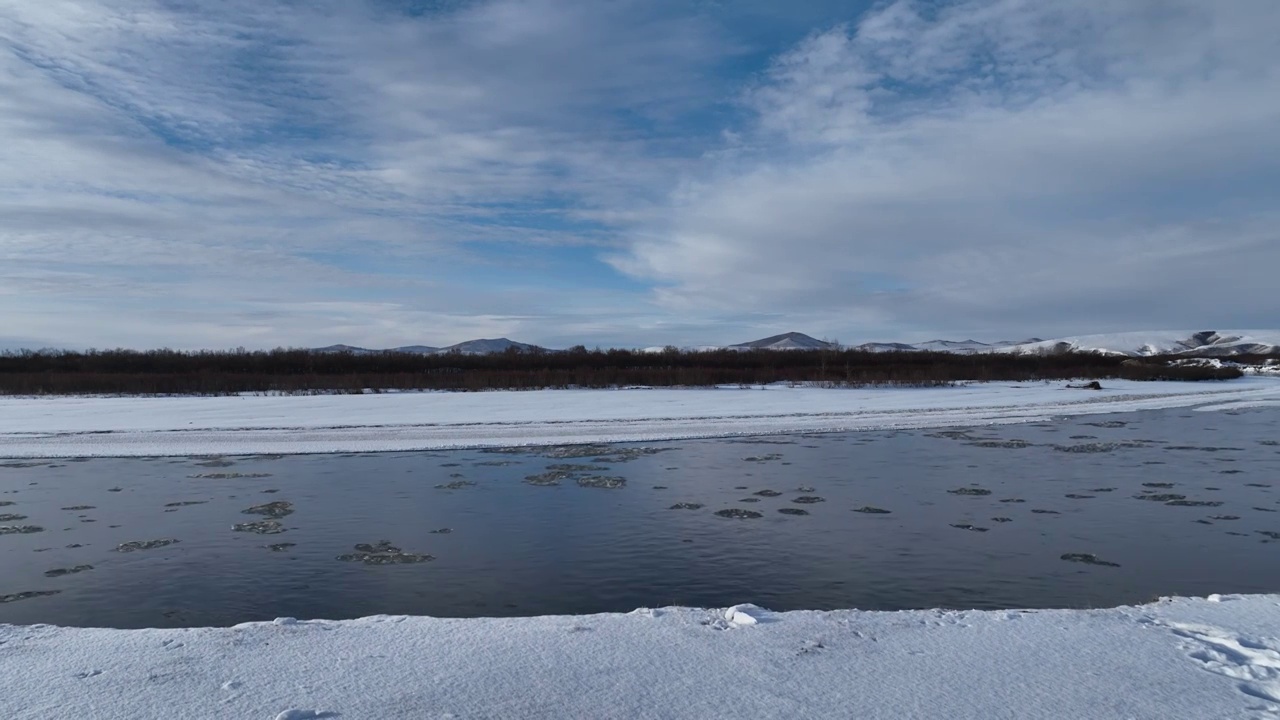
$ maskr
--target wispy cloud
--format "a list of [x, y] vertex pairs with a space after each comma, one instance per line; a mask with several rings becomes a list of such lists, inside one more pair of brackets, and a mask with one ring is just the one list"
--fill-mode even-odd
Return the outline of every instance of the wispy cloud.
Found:
[[[1268, 325], [1278, 309], [1266, 270], [1280, 265], [1272, 191], [1280, 179], [1280, 54], [1272, 40], [1280, 15], [1270, 0], [1225, 3], [990, 0], [891, 2], [864, 13], [840, 3], [811, 2], [780, 15], [770, 4], [492, 0], [459, 3], [46, 0], [0, 10], [0, 335], [59, 344], [199, 346], [444, 343], [481, 335], [511, 335], [548, 344], [726, 341], [773, 329], [801, 329], [848, 339], [942, 333], [1054, 332], [1162, 325]], [[1253, 302], [1225, 307], [1219, 300], [1224, 287]]]
[[[659, 297], [673, 309], [748, 308], [793, 318], [809, 311], [837, 330], [841, 327], [888, 334], [1078, 330], [1232, 323], [1268, 325], [1278, 308], [1265, 267], [1280, 267], [1280, 248], [1272, 190], [1280, 180], [1280, 57], [1270, 31], [1280, 27], [1280, 8], [1270, 3], [1042, 3], [1017, 0], [979, 0], [942, 5], [900, 0], [853, 23], [817, 33], [777, 58], [743, 98], [756, 120], [736, 137], [738, 148], [705, 168], [674, 197], [671, 223], [638, 239], [617, 267], [662, 283]], [[1251, 300], [1247, 306], [1223, 304], [1223, 291]]]
[[[468, 267], [506, 264], [502, 245], [599, 246], [613, 242], [609, 212], [631, 212], [661, 199], [660, 182], [696, 152], [696, 129], [684, 117], [702, 109], [714, 66], [734, 50], [710, 22], [636, 2], [603, 5], [545, 0], [487, 2], [409, 15], [388, 4], [81, 2], [54, 0], [0, 10], [0, 197], [0, 280], [5, 314], [48, 328], [47, 312], [72, 312], [58, 329], [63, 342], [225, 344], [245, 329], [233, 319], [238, 303], [274, 312], [251, 342], [311, 342], [310, 322], [345, 341], [437, 340], [505, 329], [476, 305], [454, 307], [449, 321], [415, 315], [412, 308], [448, 305], [440, 291]], [[129, 297], [154, 297], [157, 306], [186, 305], [191, 316], [179, 320], [153, 310], [120, 306]], [[361, 270], [351, 257], [388, 259], [399, 264], [398, 278]], [[519, 284], [484, 288], [485, 294], [511, 293], [510, 314], [528, 310]], [[325, 301], [353, 294], [383, 300], [336, 313]], [[581, 304], [563, 295], [543, 315], [574, 314]], [[144, 333], [120, 316], [137, 312], [158, 330]], [[530, 278], [525, 284], [555, 287], [554, 277]], [[225, 329], [204, 335], [191, 330], [200, 323]], [[310, 301], [306, 311], [287, 299]]]

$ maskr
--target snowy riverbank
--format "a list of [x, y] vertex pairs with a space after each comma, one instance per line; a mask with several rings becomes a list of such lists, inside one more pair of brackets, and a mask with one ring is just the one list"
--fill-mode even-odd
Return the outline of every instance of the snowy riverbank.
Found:
[[[383, 616], [346, 621], [281, 621], [216, 628], [125, 630], [0, 625], [0, 717], [7, 718], [428, 718], [766, 718], [1129, 719], [1280, 718], [1280, 594], [1167, 600], [1144, 606], [1100, 610], [860, 612], [856, 611], [770, 613], [750, 606], [714, 610], [675, 608], [609, 615], [455, 619]], [[734, 434], [1021, 422], [1058, 416], [1183, 407], [1214, 410], [1280, 405], [1280, 380], [1247, 378], [1225, 383], [1110, 383], [1102, 392], [1006, 383], [922, 390], [831, 390], [804, 388], [436, 393], [344, 396], [113, 398], [0, 398], [0, 457], [322, 452], [659, 439]]]
[[283, 620], [228, 628], [132, 631], [0, 625], [0, 716], [7, 718], [375, 718], [912, 718], [947, 719], [1272, 718], [1280, 716], [1280, 595], [1168, 600], [1145, 606], [1092, 611], [765, 612], [749, 607], [736, 611], [684, 609], [644, 610], [622, 615], [461, 620], [387, 616], [340, 622]]
[[0, 457], [132, 456], [397, 451], [451, 448], [658, 440], [771, 433], [933, 427], [1033, 421], [1052, 417], [1232, 403], [1234, 407], [1280, 404], [1280, 379], [1251, 377], [1227, 382], [1187, 383], [1109, 381], [1103, 391], [1068, 389], [1061, 383], [992, 383], [929, 389], [828, 389], [774, 385], [763, 388], [584, 390], [562, 390], [456, 393], [442, 392], [312, 396], [157, 397], [0, 397]]

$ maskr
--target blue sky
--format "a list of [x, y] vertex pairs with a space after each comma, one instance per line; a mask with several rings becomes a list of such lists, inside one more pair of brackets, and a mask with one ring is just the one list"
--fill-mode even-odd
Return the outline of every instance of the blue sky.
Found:
[[550, 346], [727, 343], [793, 330], [850, 342], [970, 336], [993, 339], [1159, 328], [1275, 327], [1279, 309], [1280, 211], [1280, 5], [1273, 1], [893, 0], [886, 2], [455, 0], [247, 1], [43, 0], [0, 4], [0, 347], [238, 347], [441, 344], [502, 335]]

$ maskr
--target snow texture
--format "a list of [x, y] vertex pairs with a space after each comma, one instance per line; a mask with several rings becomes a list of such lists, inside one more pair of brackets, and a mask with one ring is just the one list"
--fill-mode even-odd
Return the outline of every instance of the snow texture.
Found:
[[1036, 421], [1054, 417], [1206, 405], [1225, 407], [1260, 406], [1280, 402], [1280, 378], [1256, 376], [1226, 382], [1184, 383], [1108, 381], [1101, 392], [1066, 388], [1062, 383], [993, 383], [929, 389], [830, 389], [776, 385], [755, 388], [583, 390], [459, 393], [442, 392], [312, 396], [161, 397], [0, 397], [0, 457], [177, 456], [228, 454], [362, 452], [659, 440], [776, 433], [934, 427]]
[[449, 619], [379, 616], [356, 620], [245, 624], [229, 628], [122, 630], [0, 625], [0, 718], [17, 719], [62, 717], [125, 718], [496, 718], [811, 718], [1029, 720], [1144, 718], [1203, 720], [1210, 718], [1280, 719], [1280, 595], [1165, 600], [1145, 606], [1083, 611], [768, 612], [748, 604], [720, 610], [677, 608], [639, 610], [628, 614], [492, 619]]

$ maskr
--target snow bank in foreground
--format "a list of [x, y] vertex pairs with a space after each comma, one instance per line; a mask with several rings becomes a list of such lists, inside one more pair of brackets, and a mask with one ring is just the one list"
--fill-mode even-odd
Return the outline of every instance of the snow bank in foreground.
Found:
[[1056, 416], [1119, 412], [1231, 402], [1261, 404], [1280, 400], [1280, 382], [1275, 378], [1251, 377], [1222, 383], [1149, 383], [1110, 381], [1102, 392], [1068, 389], [1061, 383], [995, 383], [931, 389], [829, 389], [776, 386], [764, 388], [589, 390], [264, 397], [98, 397], [0, 398], [0, 457], [130, 456], [397, 451], [448, 448], [657, 440], [791, 432], [930, 427], [1030, 421]]
[[0, 717], [187, 718], [562, 718], [923, 718], [936, 719], [1277, 718], [1280, 712], [1280, 595], [1168, 600], [1145, 606], [1093, 611], [766, 612], [749, 605], [720, 611], [689, 609], [643, 610], [624, 615], [461, 620], [382, 616], [342, 622], [281, 620], [216, 629], [154, 630], [67, 629], [48, 626], [0, 626]]

